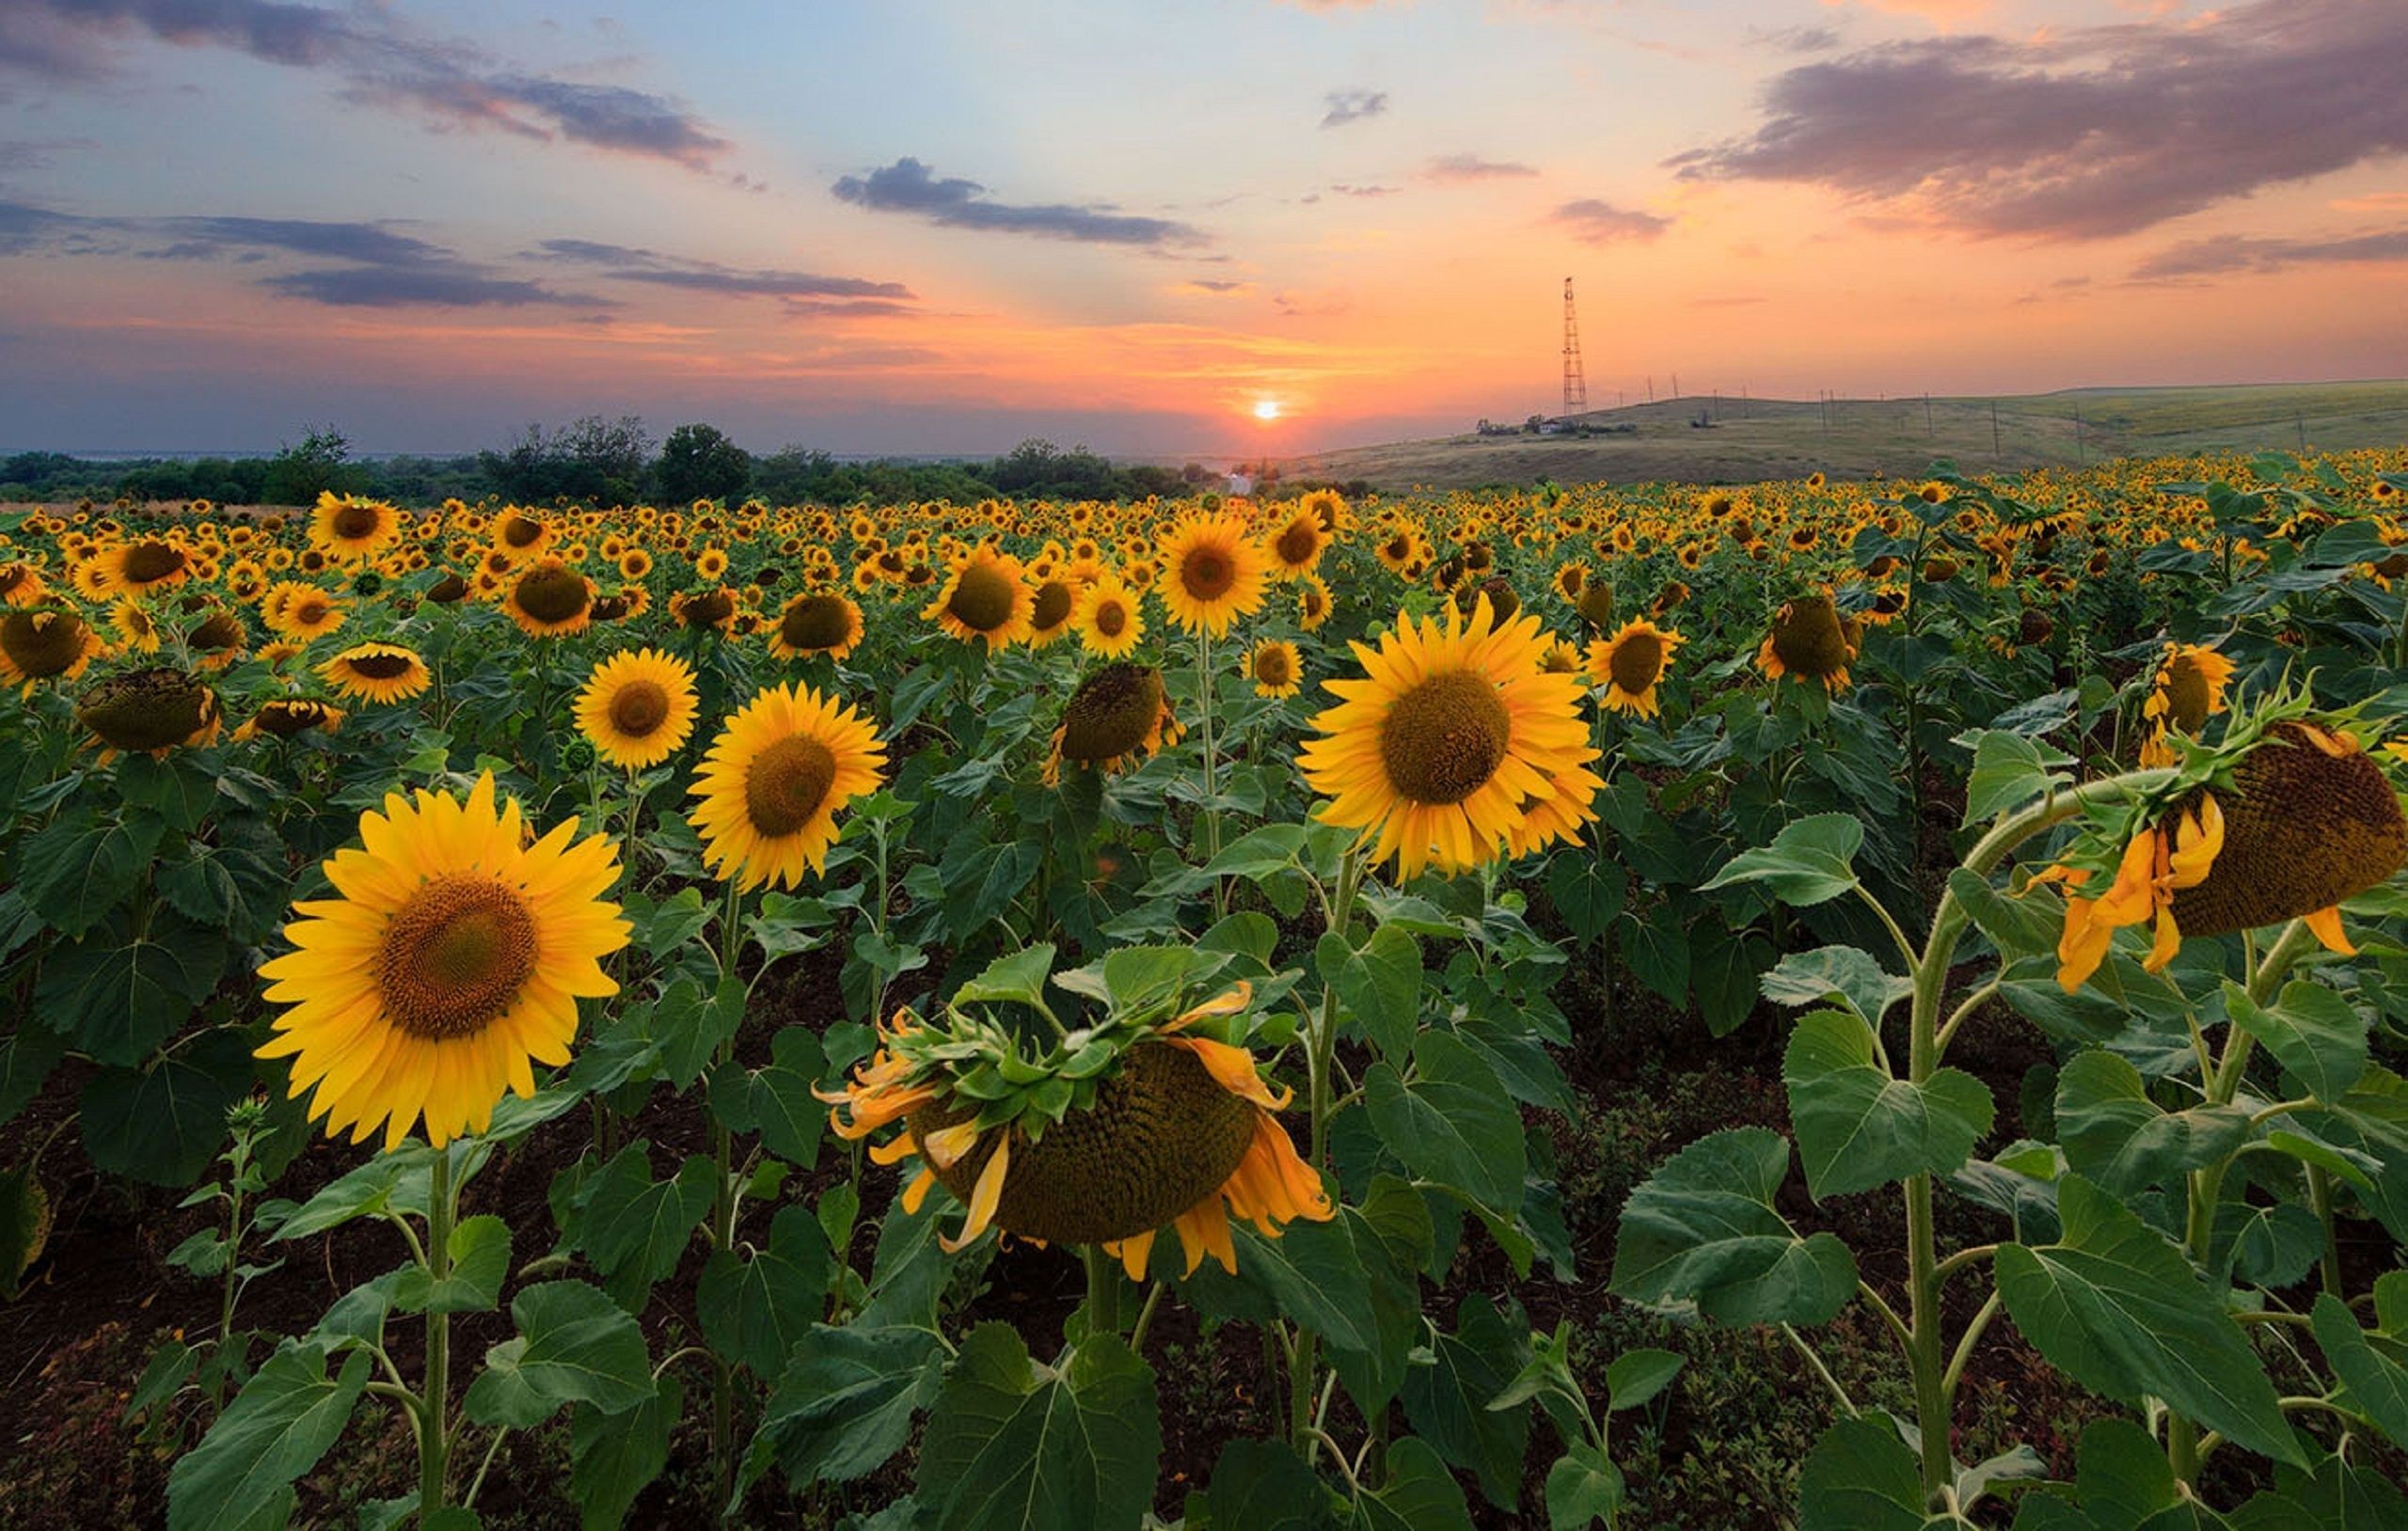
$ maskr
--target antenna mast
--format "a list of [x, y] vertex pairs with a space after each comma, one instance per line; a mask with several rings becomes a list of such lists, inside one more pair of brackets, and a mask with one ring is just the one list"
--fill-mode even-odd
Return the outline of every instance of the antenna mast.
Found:
[[1587, 412], [1587, 398], [1578, 335], [1572, 277], [1566, 276], [1563, 289], [1563, 414], [1569, 416]]

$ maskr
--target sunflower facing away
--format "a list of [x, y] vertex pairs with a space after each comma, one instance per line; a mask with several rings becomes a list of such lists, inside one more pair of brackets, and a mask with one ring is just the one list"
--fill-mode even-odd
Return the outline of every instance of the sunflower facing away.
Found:
[[1656, 627], [1651, 621], [1639, 620], [1626, 623], [1608, 639], [1595, 640], [1589, 645], [1588, 663], [1591, 678], [1605, 689], [1600, 703], [1609, 711], [1628, 711], [1649, 718], [1658, 716], [1656, 689], [1672, 660], [1675, 650], [1687, 639], [1677, 633]]
[[1759, 666], [1768, 679], [1778, 680], [1787, 675], [1801, 683], [1816, 682], [1834, 694], [1850, 685], [1847, 666], [1857, 658], [1860, 644], [1855, 623], [1841, 617], [1830, 595], [1821, 593], [1786, 603], [1779, 609], [1758, 654]]
[[503, 605], [513, 621], [531, 637], [553, 637], [579, 632], [591, 624], [594, 591], [591, 580], [567, 567], [559, 558], [544, 558], [510, 583]]
[[344, 699], [384, 702], [404, 700], [423, 692], [432, 683], [432, 673], [415, 651], [401, 645], [372, 640], [345, 649], [319, 666], [317, 671]]
[[1120, 658], [1135, 648], [1145, 633], [1140, 596], [1117, 573], [1105, 573], [1080, 593], [1071, 621], [1087, 653], [1108, 659]]
[[823, 655], [838, 661], [848, 657], [860, 644], [865, 628], [861, 607], [849, 597], [832, 592], [805, 593], [790, 598], [769, 628], [768, 646], [772, 654], [785, 660]]
[[504, 1089], [529, 1098], [535, 1089], [531, 1063], [565, 1064], [578, 1025], [577, 1000], [617, 992], [599, 962], [627, 943], [630, 925], [602, 895], [619, 876], [614, 846], [604, 834], [575, 841], [577, 820], [566, 820], [532, 844], [515, 798], [498, 801], [491, 773], [478, 780], [465, 804], [450, 794], [387, 795], [383, 811], [361, 814], [359, 845], [340, 850], [323, 865], [336, 897], [298, 903], [283, 935], [295, 950], [262, 965], [269, 1001], [287, 1004], [260, 1057], [292, 1057], [291, 1097], [314, 1089], [309, 1113], [359, 1143], [383, 1127], [387, 1148], [398, 1145], [422, 1115], [430, 1144], [485, 1129]]
[[1183, 732], [1167, 700], [1159, 670], [1118, 660], [1104, 666], [1082, 681], [1066, 705], [1042, 773], [1045, 785], [1057, 785], [1063, 763], [1114, 774], [1178, 741]]
[[1264, 597], [1266, 555], [1247, 537], [1244, 524], [1234, 517], [1196, 514], [1182, 519], [1162, 539], [1161, 555], [1164, 572], [1158, 587], [1174, 623], [1190, 633], [1200, 630], [1216, 639], [1225, 636], [1235, 619], [1259, 608]]
[[1411, 877], [1430, 865], [1450, 874], [1497, 858], [1527, 827], [1532, 808], [1559, 797], [1595, 791], [1596, 779], [1581, 768], [1597, 755], [1579, 710], [1580, 680], [1540, 668], [1547, 642], [1535, 614], [1495, 624], [1483, 597], [1468, 620], [1450, 606], [1445, 620], [1401, 618], [1376, 648], [1353, 644], [1366, 678], [1323, 683], [1341, 702], [1319, 714], [1312, 726], [1325, 736], [1306, 742], [1298, 762], [1310, 786], [1330, 799], [1317, 811], [1321, 820], [1375, 836], [1374, 860], [1396, 860], [1401, 876]]
[[76, 718], [94, 734], [104, 762], [122, 750], [162, 757], [177, 747], [206, 744], [216, 737], [222, 723], [222, 706], [214, 689], [197, 676], [174, 669], [151, 668], [112, 676], [90, 687], [76, 703]]
[[828, 848], [835, 838], [834, 815], [855, 797], [874, 791], [883, 780], [884, 750], [869, 719], [817, 689], [788, 685], [766, 689], [726, 720], [690, 792], [702, 800], [689, 817], [705, 843], [705, 860], [715, 876], [735, 878], [743, 892], [772, 881], [782, 888], [797, 887], [805, 871], [823, 871]]
[[0, 616], [0, 683], [19, 684], [27, 695], [41, 680], [58, 678], [71, 680], [80, 676], [104, 645], [101, 637], [78, 615], [63, 607], [11, 609]]
[[2150, 736], [2143, 745], [2139, 764], [2151, 767], [2174, 765], [2178, 757], [2171, 734], [2195, 739], [2209, 718], [2226, 711], [2226, 690], [2236, 668], [2233, 661], [2213, 649], [2200, 645], [2169, 643], [2143, 709], [2144, 719], [2154, 726]]
[[990, 653], [1028, 639], [1033, 632], [1034, 596], [1017, 558], [981, 545], [953, 560], [945, 584], [921, 616], [934, 621], [949, 636], [964, 642], [984, 641]]
[[631, 771], [660, 764], [683, 747], [692, 731], [697, 706], [693, 671], [684, 659], [650, 648], [619, 653], [598, 663], [574, 704], [577, 726], [605, 763]]
[[263, 734], [280, 738], [291, 738], [313, 729], [330, 734], [339, 732], [345, 714], [328, 702], [312, 699], [278, 698], [262, 702], [250, 718], [234, 731], [236, 740], [252, 740]]
[[851, 1141], [900, 1121], [905, 1131], [870, 1153], [882, 1165], [916, 1156], [924, 1162], [900, 1198], [907, 1213], [916, 1214], [932, 1185], [943, 1183], [968, 1209], [958, 1237], [940, 1236], [946, 1251], [959, 1251], [991, 1228], [1044, 1244], [1099, 1245], [1142, 1281], [1162, 1227], [1175, 1228], [1191, 1275], [1208, 1254], [1233, 1274], [1238, 1257], [1228, 1220], [1233, 1213], [1274, 1239], [1291, 1220], [1328, 1221], [1335, 1211], [1320, 1176], [1304, 1161], [1274, 1114], [1293, 1098], [1291, 1090], [1274, 1096], [1243, 1046], [1179, 1034], [1201, 1018], [1233, 1014], [1251, 1002], [1243, 986], [1152, 1029], [1126, 1047], [1087, 1104], [1031, 1131], [1025, 1118], [981, 1128], [981, 1101], [956, 1091], [950, 1072], [930, 1055], [917, 1018], [904, 1010], [881, 1032], [884, 1045], [847, 1088], [829, 1096], [832, 1130]]

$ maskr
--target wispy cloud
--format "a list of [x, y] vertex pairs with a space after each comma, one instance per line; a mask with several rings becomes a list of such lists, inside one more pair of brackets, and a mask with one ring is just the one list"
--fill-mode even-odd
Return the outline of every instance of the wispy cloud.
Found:
[[831, 189], [838, 198], [871, 210], [917, 216], [942, 226], [1040, 236], [1088, 243], [1143, 247], [1192, 246], [1209, 242], [1201, 230], [1175, 220], [1121, 213], [1103, 204], [1012, 204], [990, 200], [983, 184], [961, 178], [937, 178], [930, 166], [908, 155], [865, 176], [844, 176]]
[[2258, 0], [2194, 19], [2134, 23], [2011, 39], [1971, 35], [1888, 44], [1791, 69], [1775, 77], [1765, 94], [1766, 120], [1751, 134], [1676, 156], [1669, 164], [1690, 180], [1760, 180], [1817, 184], [1970, 233], [2077, 240], [2127, 234], [2240, 196], [2408, 150], [2408, 91], [2377, 60], [2408, 56], [2408, 6], [2367, 0]]
[[351, 102], [397, 107], [445, 125], [492, 128], [536, 141], [561, 140], [707, 171], [733, 147], [689, 109], [665, 96], [623, 86], [588, 83], [526, 70], [469, 44], [428, 36], [381, 5], [337, 8], [271, 0], [8, 0], [0, 7], [0, 66], [55, 80], [100, 78], [115, 68], [119, 43], [143, 38], [179, 47], [225, 49], [278, 66], [329, 71]]
[[2267, 273], [2302, 265], [2343, 263], [2408, 261], [2408, 228], [2334, 237], [2271, 237], [2226, 235], [2180, 244], [2148, 257], [2131, 274], [2138, 280], [2159, 280], [2242, 272]]
[[1387, 109], [1389, 101], [1388, 92], [1356, 90], [1327, 93], [1324, 97], [1326, 110], [1318, 126], [1323, 129], [1331, 129], [1384, 114]]
[[1497, 180], [1535, 177], [1538, 173], [1535, 167], [1519, 162], [1493, 161], [1473, 153], [1462, 152], [1432, 158], [1419, 172], [1423, 180], [1443, 184], [1473, 183]]
[[1242, 279], [1190, 278], [1184, 285], [1191, 289], [1213, 294], [1228, 294], [1246, 292], [1253, 284]]
[[912, 290], [899, 282], [787, 270], [734, 267], [715, 261], [674, 256], [649, 249], [572, 238], [544, 240], [536, 251], [541, 257], [591, 266], [597, 277], [731, 296], [784, 299], [790, 312], [831, 317], [893, 317], [914, 313]]
[[1597, 198], [1583, 198], [1564, 202], [1554, 211], [1552, 221], [1567, 228], [1576, 239], [1594, 245], [1652, 241], [1661, 236], [1673, 220], [1640, 211], [1624, 209]]

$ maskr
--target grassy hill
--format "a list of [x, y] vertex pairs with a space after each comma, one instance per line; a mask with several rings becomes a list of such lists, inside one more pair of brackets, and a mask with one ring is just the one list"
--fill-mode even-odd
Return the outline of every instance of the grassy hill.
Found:
[[1691, 397], [1588, 413], [1576, 418], [1593, 428], [1630, 428], [1588, 437], [1469, 434], [1335, 450], [1287, 461], [1286, 475], [1341, 481], [1363, 480], [1384, 490], [1560, 482], [1741, 482], [1798, 477], [1818, 469], [1839, 479], [1920, 475], [1935, 459], [1949, 458], [1968, 472], [2012, 471], [2123, 457], [2226, 450], [2341, 449], [2408, 444], [2408, 380], [2300, 385], [2076, 389], [2025, 396], [1810, 401]]

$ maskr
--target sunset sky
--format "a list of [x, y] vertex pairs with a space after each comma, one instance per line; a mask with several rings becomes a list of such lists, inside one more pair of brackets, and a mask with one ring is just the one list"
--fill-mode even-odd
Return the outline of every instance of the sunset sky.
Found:
[[673, 7], [472, 0], [316, 6], [262, 0], [0, 0], [0, 449], [262, 450], [331, 420], [366, 451], [463, 451], [588, 413], [716, 422], [754, 450], [996, 452], [1031, 434], [1127, 454], [1286, 452], [1450, 431], [1559, 406], [1561, 279], [1576, 278], [1592, 405], [1646, 387], [1780, 395], [2030, 391], [2087, 385], [2400, 376], [2408, 349], [2408, 3], [2394, 0], [1425, 0], [719, 1]]

